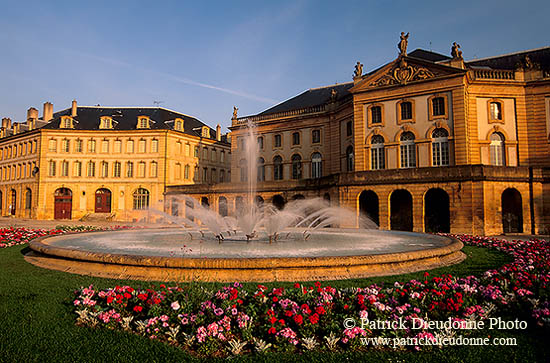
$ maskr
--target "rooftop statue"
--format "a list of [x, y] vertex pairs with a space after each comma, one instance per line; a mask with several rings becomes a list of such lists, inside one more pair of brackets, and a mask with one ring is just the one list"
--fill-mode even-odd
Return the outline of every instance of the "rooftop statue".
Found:
[[237, 115], [238, 109], [235, 105], [233, 108], [233, 119], [237, 119]]
[[354, 78], [361, 77], [363, 72], [363, 65], [358, 61], [356, 65], [355, 64]]
[[409, 33], [405, 34], [404, 32], [401, 32], [399, 44], [398, 42], [398, 48], [400, 51], [400, 56], [406, 56], [407, 54], [407, 50]]
[[462, 52], [460, 49], [459, 51], [460, 45], [455, 42], [453, 42], [453, 44], [451, 48], [451, 55], [453, 59], [457, 59], [462, 58]]

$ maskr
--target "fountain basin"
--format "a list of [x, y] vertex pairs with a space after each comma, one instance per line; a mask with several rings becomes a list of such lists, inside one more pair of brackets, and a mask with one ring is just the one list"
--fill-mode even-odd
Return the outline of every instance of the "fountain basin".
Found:
[[466, 256], [460, 251], [464, 245], [459, 241], [450, 237], [408, 232], [331, 228], [314, 231], [305, 241], [303, 230], [296, 228], [281, 233], [280, 239], [270, 244], [261, 232], [259, 240], [245, 241], [244, 237], [232, 236], [220, 244], [212, 235], [203, 237], [197, 232], [190, 233], [176, 228], [159, 228], [143, 230], [95, 232], [42, 237], [28, 243], [32, 251], [25, 257], [27, 261], [41, 267], [81, 274], [113, 278], [162, 281], [216, 281], [220, 282], [243, 281], [300, 281], [345, 279], [398, 274], [435, 268], [461, 262]]

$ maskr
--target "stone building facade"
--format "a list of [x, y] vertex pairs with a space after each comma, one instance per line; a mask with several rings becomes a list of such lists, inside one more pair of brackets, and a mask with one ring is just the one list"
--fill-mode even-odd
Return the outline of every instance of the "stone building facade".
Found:
[[[246, 187], [241, 171], [245, 166], [245, 138], [250, 123], [255, 126], [259, 148], [257, 200], [282, 205], [289, 200], [306, 197], [321, 197], [369, 216], [383, 229], [408, 230], [422, 232], [460, 232], [481, 234], [516, 233], [549, 233], [550, 226], [550, 47], [465, 62], [457, 45], [453, 45], [451, 57], [419, 49], [407, 54], [405, 43], [396, 59], [377, 69], [365, 73], [358, 61], [352, 82], [312, 89], [256, 115], [232, 118], [232, 183], [191, 189], [182, 186], [170, 187], [168, 194], [187, 193], [207, 200], [212, 207], [219, 208], [220, 199], [231, 214], [242, 200]], [[358, 217], [350, 226], [358, 226]]]
[[23, 123], [13, 123], [7, 118], [2, 120], [0, 144], [0, 203], [2, 215], [41, 219], [67, 219], [94, 218], [124, 220], [138, 219], [147, 206], [161, 211], [165, 209], [164, 194], [168, 186], [173, 185], [222, 182], [230, 178], [230, 145], [219, 126], [214, 130], [195, 118], [163, 108], [82, 107], [73, 102], [72, 107], [55, 113], [50, 103], [44, 104], [44, 116], [39, 118], [37, 109], [29, 108], [27, 121]]

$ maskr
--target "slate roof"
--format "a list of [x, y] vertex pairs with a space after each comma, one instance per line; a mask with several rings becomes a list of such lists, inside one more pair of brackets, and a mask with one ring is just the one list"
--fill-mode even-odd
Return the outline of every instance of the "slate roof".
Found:
[[488, 67], [494, 69], [512, 70], [516, 69], [518, 64], [524, 64], [525, 57], [527, 54], [533, 63], [538, 63], [543, 70], [550, 70], [550, 46], [541, 48], [529, 50], [508, 54], [492, 57], [468, 61], [465, 63], [470, 66], [481, 67]]
[[270, 108], [257, 115], [265, 115], [312, 107], [325, 104], [331, 100], [331, 93], [333, 88], [337, 91], [336, 100], [340, 101], [345, 99], [351, 95], [348, 90], [353, 86], [353, 82], [339, 84], [318, 88], [310, 89], [292, 98]]
[[[113, 130], [135, 130], [139, 116], [148, 116], [150, 120], [150, 130], [163, 129], [174, 129], [174, 122], [175, 118], [180, 118], [184, 120], [184, 133], [195, 136], [201, 136], [201, 130], [203, 126], [208, 126], [196, 118], [163, 108], [159, 107], [112, 107], [90, 106], [77, 106], [77, 115], [74, 119], [74, 130], [99, 130], [100, 117], [105, 116], [113, 117]], [[71, 116], [71, 108], [54, 113], [53, 118], [50, 122], [42, 127], [45, 129], [58, 129], [61, 120], [61, 116]], [[210, 135], [210, 139], [216, 139], [216, 130], [209, 127]], [[228, 142], [224, 134], [221, 141]]]
[[441, 54], [430, 51], [429, 51], [422, 49], [415, 49], [415, 50], [407, 54], [408, 57], [411, 57], [420, 59], [432, 62], [437, 62], [451, 59], [452, 58]]

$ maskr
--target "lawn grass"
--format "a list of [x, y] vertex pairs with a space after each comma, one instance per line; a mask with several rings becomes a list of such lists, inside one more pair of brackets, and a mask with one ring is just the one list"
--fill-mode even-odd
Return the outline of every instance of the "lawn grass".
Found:
[[[136, 281], [125, 281], [82, 276], [38, 268], [25, 262], [23, 258], [24, 245], [0, 250], [0, 362], [177, 362], [198, 360], [180, 349], [136, 335], [100, 329], [77, 327], [72, 306], [73, 291], [79, 287], [92, 284], [100, 289], [123, 284], [128, 284], [134, 287], [148, 287], [152, 283]], [[327, 362], [352, 361], [396, 361], [410, 362], [433, 361], [457, 362], [470, 361], [488, 362], [493, 361], [544, 361], [550, 354], [547, 336], [540, 336], [540, 332], [532, 329], [525, 332], [504, 331], [504, 336], [518, 338], [517, 347], [488, 346], [484, 347], [449, 347], [445, 349], [419, 353], [395, 351], [391, 350], [362, 352], [294, 354], [271, 354], [238, 357], [231, 360], [242, 362], [273, 361], [304, 361]], [[508, 256], [500, 252], [481, 248], [466, 246], [464, 250], [470, 258], [458, 265], [430, 271], [431, 275], [445, 273], [461, 276], [481, 273], [489, 269], [496, 268], [510, 261]], [[325, 282], [335, 287], [367, 286], [372, 283], [390, 283], [422, 277], [423, 272], [389, 277]], [[292, 286], [292, 283], [268, 283], [267, 286]], [[247, 289], [254, 290], [257, 284], [244, 284]], [[223, 284], [206, 284], [213, 289]]]

